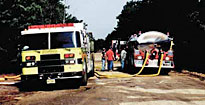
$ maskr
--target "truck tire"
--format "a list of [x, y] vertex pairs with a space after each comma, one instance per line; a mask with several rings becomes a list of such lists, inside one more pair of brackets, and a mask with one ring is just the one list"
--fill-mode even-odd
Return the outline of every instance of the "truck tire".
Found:
[[19, 91], [29, 91], [30, 88], [27, 82], [23, 81], [21, 81], [21, 82], [17, 84], [17, 86], [19, 89]]
[[84, 59], [83, 65], [83, 69], [85, 72], [85, 73], [82, 78], [82, 84], [80, 85], [85, 86], [87, 85], [88, 76], [87, 73], [88, 75], [87, 70], [87, 65], [85, 60]]

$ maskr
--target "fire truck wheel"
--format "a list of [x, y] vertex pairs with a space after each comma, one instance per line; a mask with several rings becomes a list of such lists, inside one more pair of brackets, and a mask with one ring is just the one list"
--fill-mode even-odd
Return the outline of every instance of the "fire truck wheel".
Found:
[[82, 82], [82, 86], [86, 86], [87, 84], [88, 77], [87, 72], [87, 65], [85, 59], [83, 65], [83, 69], [85, 72], [84, 76], [83, 74]]
[[22, 81], [23, 82], [18, 83], [18, 85], [17, 85], [19, 89], [19, 91], [28, 91], [28, 89], [30, 89], [26, 82]]

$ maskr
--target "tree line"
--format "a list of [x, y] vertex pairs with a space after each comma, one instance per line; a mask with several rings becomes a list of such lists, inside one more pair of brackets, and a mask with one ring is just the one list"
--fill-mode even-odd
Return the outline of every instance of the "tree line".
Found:
[[136, 0], [132, 0], [126, 4], [120, 14], [116, 17], [118, 20], [117, 28], [116, 26], [113, 31], [105, 38], [105, 43], [109, 43], [114, 39], [127, 40], [131, 35], [136, 34], [140, 31], [144, 32], [149, 31], [159, 31], [165, 33], [169, 32], [172, 37], [174, 37], [174, 41], [175, 45], [174, 49], [175, 51], [175, 61], [177, 70], [187, 69], [196, 71], [200, 72], [204, 72], [205, 64], [204, 65], [205, 54], [203, 51], [205, 48], [204, 44], [205, 26], [205, 0]]
[[19, 42], [20, 36], [20, 31], [24, 30], [25, 29], [30, 25], [51, 24], [63, 23], [64, 18], [67, 24], [68, 23], [72, 22], [76, 23], [78, 22], [82, 22], [82, 20], [79, 20], [74, 16], [68, 13], [64, 13], [69, 7], [62, 3], [62, 0], [1, 0], [0, 3], [0, 73], [15, 73], [20, 72], [17, 62], [17, 50]]

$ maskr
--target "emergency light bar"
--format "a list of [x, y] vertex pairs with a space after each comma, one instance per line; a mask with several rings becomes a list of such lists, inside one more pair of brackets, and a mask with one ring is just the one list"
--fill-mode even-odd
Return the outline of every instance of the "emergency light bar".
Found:
[[84, 27], [84, 23], [61, 23], [57, 24], [50, 24], [38, 25], [34, 25], [28, 26], [28, 29], [26, 29], [23, 31], [21, 31], [21, 35], [35, 34], [44, 33], [60, 32], [76, 31], [81, 31], [85, 30]]
[[51, 28], [64, 27], [73, 27], [74, 25], [74, 23], [65, 23], [63, 24], [54, 24], [40, 25], [36, 25], [28, 26], [28, 29], [34, 29], [47, 28]]

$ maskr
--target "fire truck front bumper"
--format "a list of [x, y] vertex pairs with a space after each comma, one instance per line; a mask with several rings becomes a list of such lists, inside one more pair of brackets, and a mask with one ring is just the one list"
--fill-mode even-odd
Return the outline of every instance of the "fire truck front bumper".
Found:
[[[158, 60], [149, 60], [149, 63], [144, 66], [147, 68], [159, 68]], [[162, 68], [172, 69], [176, 66], [174, 66], [174, 62], [172, 61], [163, 61], [162, 66]], [[142, 67], [143, 63], [144, 63], [143, 60], [134, 60], [134, 63], [135, 67]]]
[[82, 72], [62, 72], [64, 73], [60, 72], [58, 73], [47, 73], [41, 74], [27, 75], [21, 75], [21, 80], [24, 81], [40, 80], [44, 80], [42, 81], [49, 80], [57, 80], [72, 79], [80, 79], [84, 76], [82, 76]]

